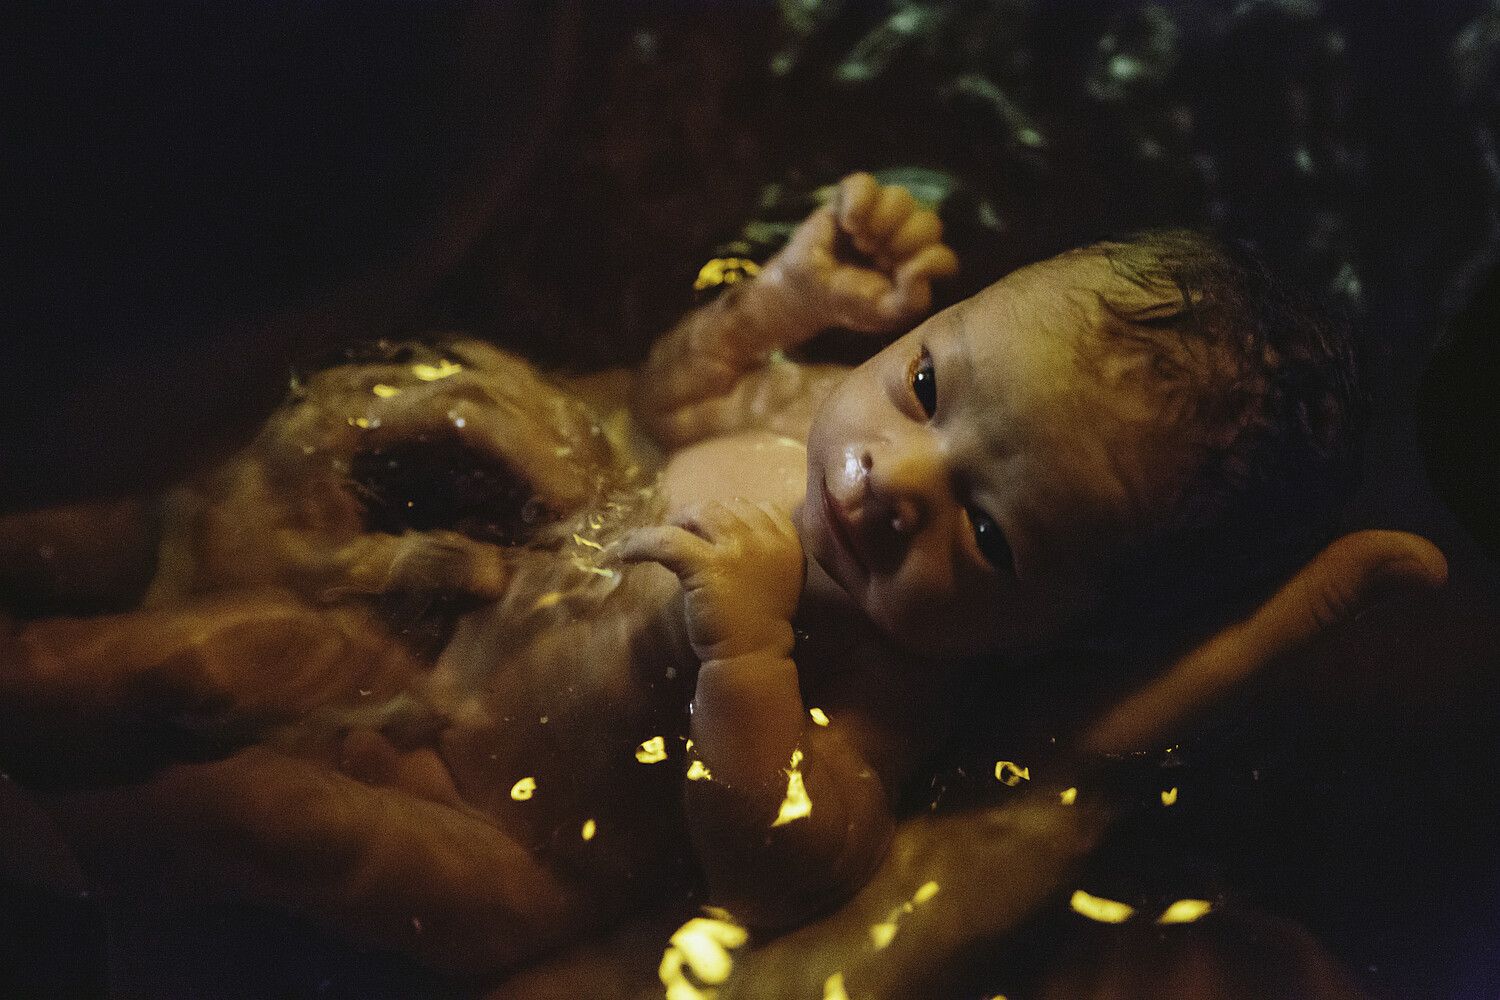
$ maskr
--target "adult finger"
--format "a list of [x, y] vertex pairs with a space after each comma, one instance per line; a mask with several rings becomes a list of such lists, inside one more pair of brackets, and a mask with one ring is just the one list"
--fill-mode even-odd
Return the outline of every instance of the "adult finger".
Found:
[[1123, 754], [1150, 749], [1170, 741], [1173, 731], [1270, 663], [1384, 597], [1406, 590], [1443, 585], [1448, 567], [1439, 549], [1421, 537], [1403, 532], [1370, 530], [1353, 533], [1330, 544], [1245, 621], [1229, 627], [1179, 660], [1168, 671], [1106, 713], [1085, 735], [1081, 745], [1084, 753]]

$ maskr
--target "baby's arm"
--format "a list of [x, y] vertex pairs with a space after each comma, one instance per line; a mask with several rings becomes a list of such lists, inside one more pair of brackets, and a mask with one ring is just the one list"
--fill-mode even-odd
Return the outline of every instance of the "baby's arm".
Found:
[[679, 576], [685, 596], [689, 638], [700, 661], [690, 729], [696, 761], [687, 781], [686, 802], [694, 844], [716, 901], [733, 909], [740, 919], [759, 926], [782, 926], [802, 919], [853, 892], [881, 859], [893, 826], [886, 785], [870, 761], [870, 743], [854, 712], [841, 715], [838, 726], [813, 725], [802, 701], [791, 620], [800, 596], [804, 563], [795, 530], [785, 514], [772, 506], [738, 501], [697, 507], [671, 525], [639, 530], [625, 541], [621, 555], [626, 561], [657, 560]]
[[931, 281], [955, 273], [958, 264], [952, 251], [941, 243], [942, 226], [935, 213], [917, 207], [905, 188], [880, 186], [868, 173], [845, 177], [832, 204], [820, 208], [802, 223], [787, 246], [770, 260], [755, 279], [732, 286], [713, 303], [692, 312], [655, 344], [636, 376], [633, 403], [637, 417], [664, 447], [674, 448], [702, 438], [759, 426], [793, 399], [810, 390], [810, 373], [794, 365], [769, 363], [774, 351], [802, 344], [824, 329], [842, 327], [866, 333], [890, 333], [916, 321], [931, 307]]

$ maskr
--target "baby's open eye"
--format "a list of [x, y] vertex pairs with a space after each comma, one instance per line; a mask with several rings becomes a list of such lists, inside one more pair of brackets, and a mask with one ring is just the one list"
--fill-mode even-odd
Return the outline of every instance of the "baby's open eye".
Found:
[[1013, 570], [1013, 556], [1009, 545], [997, 523], [982, 511], [970, 509], [969, 516], [976, 542], [981, 554], [988, 563], [997, 570]]
[[929, 418], [935, 414], [937, 406], [937, 389], [932, 358], [924, 346], [919, 356], [910, 368], [909, 375], [910, 387], [919, 404]]

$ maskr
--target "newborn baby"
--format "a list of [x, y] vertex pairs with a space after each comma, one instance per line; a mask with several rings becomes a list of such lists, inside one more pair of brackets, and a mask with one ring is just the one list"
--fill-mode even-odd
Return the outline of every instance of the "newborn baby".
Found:
[[[1352, 374], [1347, 344], [1229, 250], [1186, 232], [1090, 246], [1020, 270], [906, 333], [856, 369], [796, 364], [782, 355], [830, 326], [881, 334], [903, 329], [929, 309], [932, 281], [956, 269], [937, 218], [900, 189], [854, 174], [761, 271], [682, 320], [633, 375], [550, 383], [518, 359], [477, 342], [381, 349], [375, 359], [313, 375], [241, 457], [174, 495], [160, 574], [141, 612], [115, 620], [112, 643], [199, 730], [259, 744], [205, 770], [171, 772], [150, 801], [176, 818], [161, 828], [228, 862], [235, 888], [451, 967], [497, 969], [582, 933], [685, 880], [686, 838], [714, 901], [751, 926], [788, 926], [849, 897], [883, 858], [900, 792], [941, 735], [944, 706], [966, 670], [999, 668], [991, 655], [1168, 622], [1228, 593], [1207, 582], [1241, 573], [1251, 552], [1265, 581], [1286, 575], [1321, 543], [1352, 452]], [[85, 661], [101, 646], [44, 623], [28, 631], [29, 663]], [[339, 810], [351, 780], [389, 793], [400, 816]], [[479, 837], [508, 860], [502, 868], [465, 868], [467, 840]]]

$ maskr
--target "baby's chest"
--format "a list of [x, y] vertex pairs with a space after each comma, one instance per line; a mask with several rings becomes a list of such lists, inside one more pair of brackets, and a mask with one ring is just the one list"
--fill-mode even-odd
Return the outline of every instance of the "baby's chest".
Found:
[[806, 474], [806, 448], [803, 442], [766, 432], [756, 431], [697, 443], [680, 450], [670, 457], [661, 472], [659, 486], [668, 508], [668, 517], [673, 512], [702, 502], [738, 499], [772, 503], [789, 510], [801, 502], [805, 494]]

